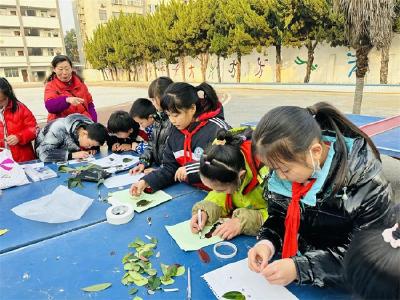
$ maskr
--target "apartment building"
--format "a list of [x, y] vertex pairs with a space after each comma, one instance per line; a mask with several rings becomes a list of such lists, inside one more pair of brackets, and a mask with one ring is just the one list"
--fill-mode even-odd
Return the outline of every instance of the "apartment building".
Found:
[[50, 68], [50, 62], [55, 55], [61, 53], [65, 53], [65, 49], [58, 5], [57, 0], [0, 0], [0, 76], [5, 77], [11, 82], [28, 82], [43, 81]]

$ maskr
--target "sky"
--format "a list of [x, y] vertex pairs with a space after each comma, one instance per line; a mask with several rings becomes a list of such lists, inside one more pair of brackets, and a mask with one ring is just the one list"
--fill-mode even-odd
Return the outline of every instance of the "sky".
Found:
[[72, 0], [58, 0], [59, 4], [61, 18], [62, 26], [64, 33], [68, 30], [75, 28], [74, 18], [72, 8]]

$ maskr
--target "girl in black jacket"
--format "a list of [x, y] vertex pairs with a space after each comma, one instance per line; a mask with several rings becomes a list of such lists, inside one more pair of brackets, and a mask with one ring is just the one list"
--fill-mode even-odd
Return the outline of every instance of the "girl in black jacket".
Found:
[[[326, 103], [318, 103], [306, 109], [293, 106], [277, 107], [266, 114], [257, 126], [253, 136], [254, 147], [260, 158], [271, 170], [265, 192], [269, 216], [259, 233], [259, 241], [248, 253], [250, 269], [260, 273], [272, 284], [287, 285], [294, 281], [300, 284], [312, 284], [320, 287], [342, 285], [342, 260], [354, 233], [382, 222], [389, 210], [391, 194], [391, 188], [383, 175], [379, 153], [371, 140], [334, 107]], [[268, 263], [273, 254], [282, 252], [281, 259]]]

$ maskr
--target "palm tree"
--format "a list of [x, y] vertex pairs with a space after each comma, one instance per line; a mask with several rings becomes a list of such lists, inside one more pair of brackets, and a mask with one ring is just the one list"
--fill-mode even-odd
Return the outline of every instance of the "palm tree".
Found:
[[395, 0], [337, 0], [339, 5], [339, 8], [345, 16], [346, 22], [346, 29], [349, 36], [350, 45], [356, 50], [356, 56], [357, 60], [356, 65], [356, 85], [353, 109], [353, 113], [360, 114], [362, 101], [365, 75], [368, 69], [368, 54], [374, 46], [379, 50], [388, 47], [390, 44], [392, 36], [392, 27], [394, 15], [394, 5]]

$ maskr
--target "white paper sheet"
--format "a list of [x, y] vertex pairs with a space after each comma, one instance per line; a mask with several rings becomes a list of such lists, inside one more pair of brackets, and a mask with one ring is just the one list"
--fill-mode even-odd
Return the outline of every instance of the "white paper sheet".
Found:
[[127, 174], [119, 175], [108, 178], [104, 181], [104, 185], [109, 189], [117, 187], [129, 185], [137, 182], [145, 175], [142, 173], [135, 175], [130, 175], [128, 172]]
[[247, 298], [245, 299], [258, 300], [273, 299], [286, 300], [299, 299], [289, 291], [289, 290], [282, 286], [274, 285], [269, 284], [267, 280], [259, 274], [251, 271], [248, 267], [247, 258], [240, 261], [230, 264], [205, 274], [202, 276], [218, 299], [222, 299], [222, 295], [231, 291], [239, 291]]
[[[126, 170], [132, 167], [138, 162], [139, 162], [139, 157], [138, 157], [131, 155], [123, 155], [112, 153], [114, 154], [108, 155], [108, 156], [91, 162], [91, 163], [99, 166], [106, 170], [107, 172], [114, 173], [120, 171]], [[128, 161], [125, 160], [130, 160]]]
[[15, 214], [23, 218], [48, 223], [62, 223], [72, 221], [79, 220], [90, 206], [94, 200], [76, 193], [63, 186], [58, 186], [51, 194], [41, 197], [41, 198], [23, 203], [11, 209]]

